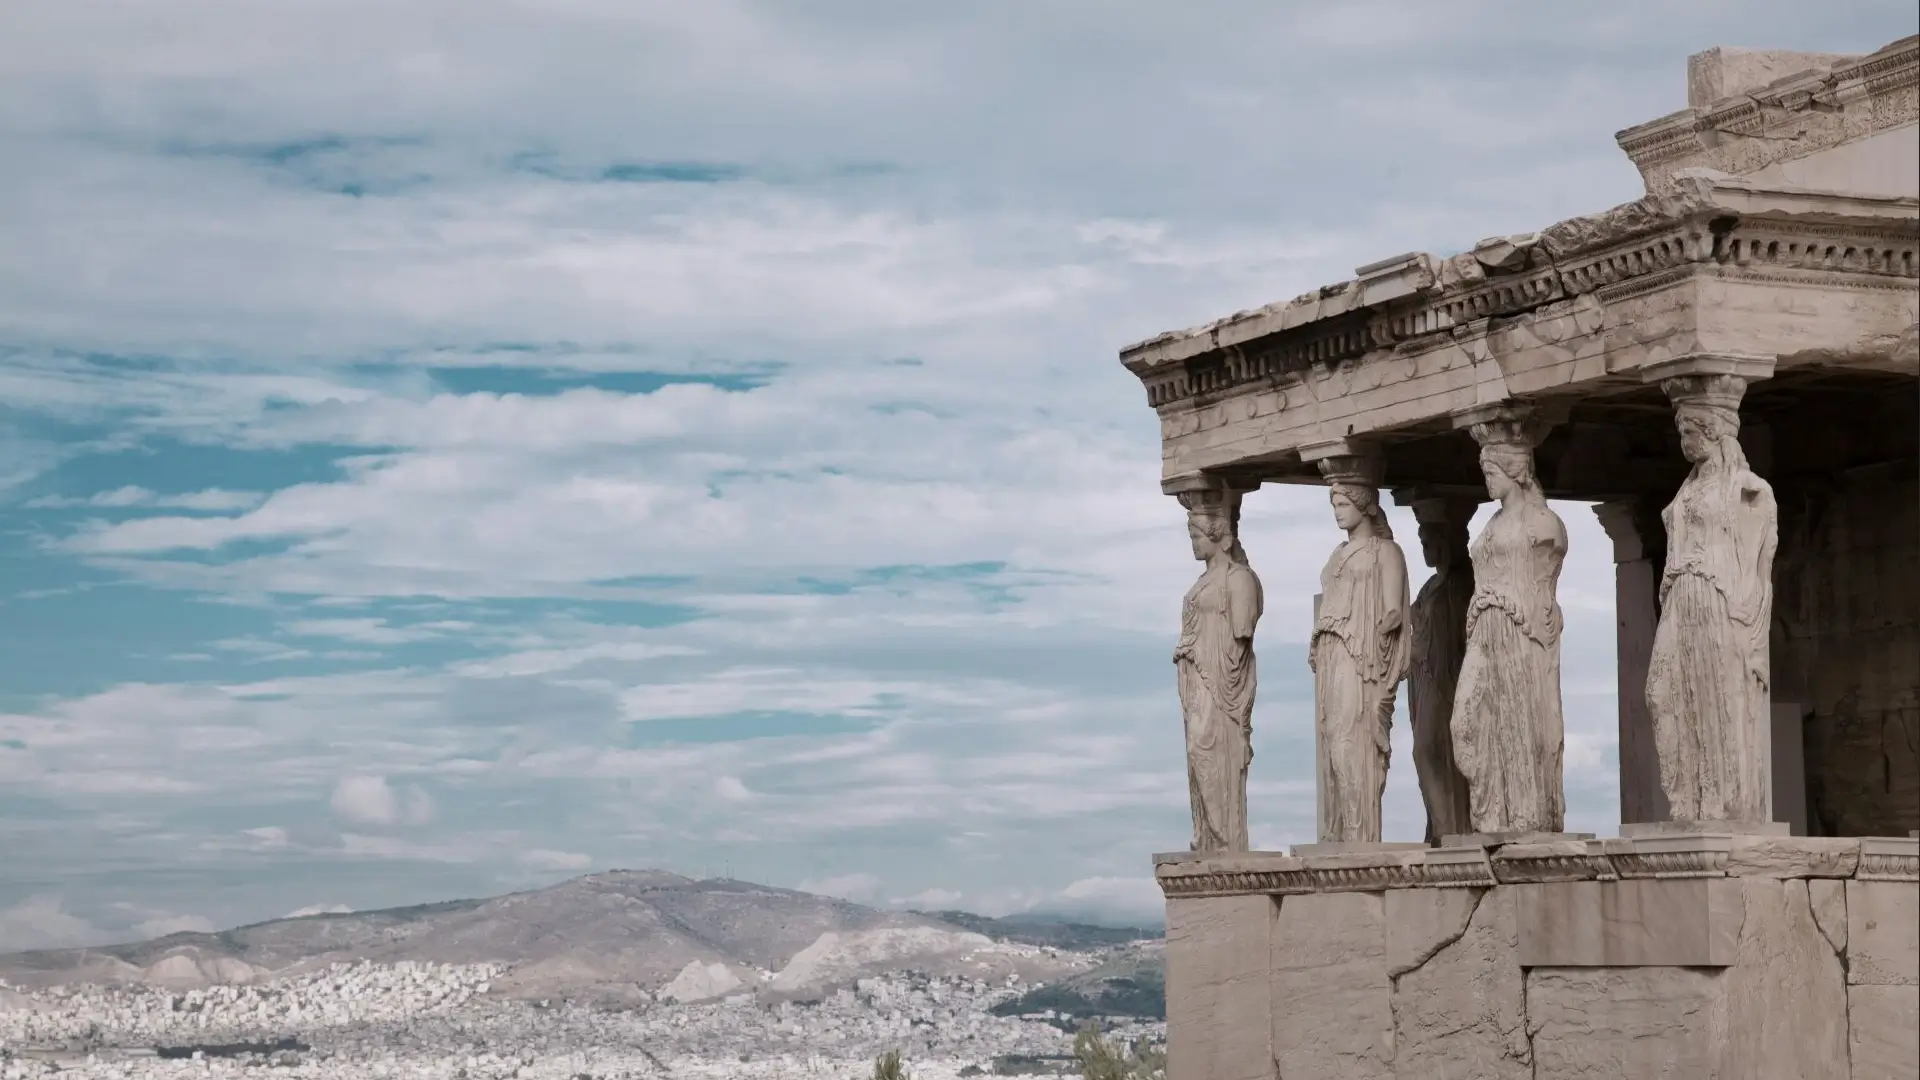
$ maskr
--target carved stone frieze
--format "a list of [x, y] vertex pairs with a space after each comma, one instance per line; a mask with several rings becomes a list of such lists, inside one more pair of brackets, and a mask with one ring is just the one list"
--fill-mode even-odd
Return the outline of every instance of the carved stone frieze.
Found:
[[1164, 894], [1169, 897], [1192, 897], [1238, 895], [1262, 893], [1276, 895], [1313, 892], [1316, 888], [1301, 859], [1276, 853], [1244, 852], [1236, 855], [1195, 858], [1163, 863], [1156, 868], [1156, 875]]
[[1458, 848], [1438, 848], [1425, 853], [1423, 885], [1429, 887], [1478, 887], [1498, 884], [1486, 848], [1477, 846]]
[[1415, 887], [1426, 882], [1427, 863], [1425, 850], [1364, 852], [1305, 856], [1306, 868], [1318, 891], [1368, 891]]
[[1860, 861], [1855, 876], [1862, 880], [1889, 881], [1920, 881], [1920, 840], [1889, 838], [1866, 838], [1861, 841]]
[[1608, 859], [1618, 876], [1625, 879], [1654, 879], [1726, 876], [1734, 840], [1727, 836], [1679, 836], [1639, 839], [1608, 851]]
[[1279, 896], [1327, 892], [1367, 892], [1419, 888], [1471, 888], [1555, 882], [1716, 878], [1835, 879], [1906, 882], [1920, 880], [1920, 841], [1899, 838], [1759, 837], [1719, 834], [1569, 840], [1294, 856], [1273, 852], [1169, 856], [1155, 868], [1162, 891], [1169, 898], [1263, 894]]
[[[1704, 166], [1749, 173], [1777, 163], [1795, 160], [1871, 134], [1914, 123], [1917, 105], [1916, 86], [1920, 84], [1920, 45], [1909, 37], [1864, 57], [1807, 57], [1812, 66], [1793, 76], [1743, 88], [1719, 87], [1725, 94], [1712, 100], [1692, 100], [1686, 109], [1618, 133], [1617, 143], [1635, 163], [1650, 189], [1683, 168]], [[1711, 62], [1711, 53], [1694, 59]]]
[[1539, 883], [1594, 880], [1599, 874], [1589, 856], [1588, 841], [1557, 841], [1538, 844], [1508, 844], [1497, 849], [1490, 858], [1493, 875], [1502, 884]]
[[1920, 234], [1911, 207], [1889, 200], [1770, 189], [1726, 174], [1698, 172], [1662, 178], [1646, 197], [1601, 213], [1562, 221], [1533, 235], [1501, 241], [1498, 252], [1471, 252], [1427, 263], [1438, 268], [1384, 291], [1356, 280], [1190, 330], [1161, 335], [1123, 351], [1122, 360], [1145, 384], [1150, 406], [1166, 411], [1296, 382], [1316, 370], [1418, 353], [1454, 339], [1485, 320], [1532, 317], [1549, 305], [1588, 294], [1610, 304], [1673, 285], [1699, 273], [1786, 285], [1909, 290], [1920, 276]]

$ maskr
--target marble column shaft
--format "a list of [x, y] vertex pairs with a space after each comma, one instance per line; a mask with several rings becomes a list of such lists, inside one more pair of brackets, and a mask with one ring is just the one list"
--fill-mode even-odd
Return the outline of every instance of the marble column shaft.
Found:
[[1658, 822], [1669, 819], [1667, 800], [1661, 785], [1652, 721], [1646, 702], [1647, 673], [1658, 617], [1658, 591], [1665, 537], [1656, 508], [1646, 499], [1626, 499], [1594, 505], [1594, 512], [1613, 543], [1616, 572], [1616, 649], [1620, 820], [1624, 823]]

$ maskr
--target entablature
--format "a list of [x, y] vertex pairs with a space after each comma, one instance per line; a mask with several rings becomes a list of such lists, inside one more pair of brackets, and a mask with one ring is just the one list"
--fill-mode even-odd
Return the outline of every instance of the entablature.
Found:
[[1920, 121], [1920, 36], [1909, 36], [1864, 56], [1843, 58], [1777, 79], [1765, 86], [1741, 89], [1617, 133], [1616, 140], [1640, 171], [1650, 190], [1681, 168], [1707, 166], [1741, 174], [1803, 157]]
[[1356, 279], [1189, 330], [1164, 334], [1122, 350], [1121, 361], [1144, 382], [1150, 404], [1161, 410], [1198, 404], [1251, 383], [1286, 379], [1322, 365], [1351, 360], [1382, 350], [1435, 348], [1481, 320], [1522, 316], [1562, 301], [1593, 294], [1603, 303], [1654, 290], [1702, 273], [1814, 286], [1906, 289], [1920, 276], [1920, 200], [1761, 187], [1723, 174], [1696, 173], [1676, 178], [1664, 191], [1597, 215], [1566, 220], [1536, 234], [1482, 241], [1473, 251], [1446, 258], [1414, 253], [1359, 269]]

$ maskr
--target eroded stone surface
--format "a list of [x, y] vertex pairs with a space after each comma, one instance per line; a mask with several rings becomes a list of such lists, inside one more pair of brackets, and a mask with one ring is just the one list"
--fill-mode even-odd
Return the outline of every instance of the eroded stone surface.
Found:
[[1816, 878], [1808, 881], [1810, 905], [1816, 924], [1837, 955], [1845, 955], [1847, 948], [1846, 882], [1840, 880]]
[[[1323, 1077], [1344, 1080], [1385, 1080], [1393, 1076], [1394, 1022], [1386, 957], [1385, 897], [1380, 893], [1328, 893], [1283, 897], [1273, 937], [1271, 1000], [1272, 1059], [1267, 1066], [1281, 1077]], [[1173, 1073], [1168, 1074], [1186, 1080], [1199, 1074]]]
[[1848, 988], [1850, 1038], [1851, 1080], [1911, 1080], [1920, 1057], [1920, 986], [1857, 985]]
[[1379, 457], [1343, 454], [1324, 458], [1319, 464], [1329, 483], [1333, 517], [1348, 538], [1335, 549], [1321, 572], [1321, 597], [1315, 608], [1308, 658], [1314, 681], [1320, 841], [1370, 843], [1382, 840], [1381, 805], [1390, 753], [1390, 727], [1398, 686], [1407, 673], [1409, 596], [1406, 564], [1378, 496]]
[[1270, 943], [1278, 904], [1270, 896], [1254, 895], [1172, 900], [1168, 902], [1166, 964], [1169, 1075], [1185, 1080], [1270, 1080], [1272, 1072], [1268, 1040]]
[[[1394, 979], [1393, 995], [1395, 1075], [1403, 1080], [1423, 1080], [1434, 1077], [1473, 1077], [1485, 1080], [1530, 1080], [1532, 1055], [1526, 1032], [1524, 976], [1518, 962], [1517, 935], [1510, 889], [1485, 890], [1470, 910], [1470, 918], [1461, 931]], [[1445, 916], [1462, 906], [1455, 900], [1435, 900], [1434, 923], [1444, 924]], [[1469, 892], [1465, 890], [1420, 890], [1423, 894]], [[1401, 933], [1394, 923], [1390, 941]], [[1389, 905], [1390, 920], [1400, 913]]]
[[1564, 819], [1562, 763], [1563, 725], [1560, 674], [1562, 613], [1555, 596], [1567, 545], [1565, 525], [1548, 505], [1535, 471], [1534, 450], [1548, 430], [1545, 418], [1529, 407], [1511, 406], [1474, 417], [1469, 429], [1480, 448], [1481, 472], [1489, 493], [1500, 505], [1471, 546], [1475, 590], [1467, 611], [1465, 656], [1459, 678], [1452, 718], [1456, 762], [1468, 784], [1473, 830], [1484, 833], [1561, 831]]
[[1665, 377], [1661, 384], [1673, 403], [1682, 451], [1693, 468], [1663, 516], [1668, 548], [1659, 592], [1660, 612], [1645, 692], [1654, 727], [1662, 785], [1673, 819], [1707, 821], [1771, 821], [1769, 640], [1773, 589], [1772, 566], [1778, 541], [1778, 514], [1771, 486], [1751, 469], [1740, 443], [1739, 405], [1750, 378], [1773, 373], [1771, 359], [1755, 374], [1716, 371], [1717, 359]]
[[1226, 486], [1181, 494], [1189, 513], [1189, 534], [1195, 558], [1205, 563], [1205, 569], [1184, 598], [1181, 633], [1174, 655], [1185, 733], [1195, 851], [1243, 851], [1247, 849], [1246, 784], [1251, 758], [1251, 715], [1258, 676], [1252, 641], [1263, 604], [1262, 588], [1237, 537], [1240, 492]]
[[1680, 967], [1580, 968], [1535, 968], [1526, 975], [1526, 1011], [1535, 1062], [1533, 1080], [1694, 1080], [1714, 1076], [1713, 1018], [1725, 995], [1721, 973]]
[[1843, 878], [1851, 876], [1858, 867], [1861, 844], [1857, 838], [1835, 837], [1769, 837], [1735, 836], [1730, 847], [1727, 870], [1730, 875], [1783, 878]]
[[1389, 976], [1396, 978], [1426, 963], [1436, 952], [1460, 938], [1466, 931], [1486, 889], [1444, 889], [1394, 890], [1384, 895], [1384, 915], [1387, 932], [1386, 960]]
[[1458, 675], [1464, 658], [1466, 613], [1474, 588], [1467, 525], [1477, 505], [1474, 500], [1461, 498], [1414, 498], [1411, 503], [1418, 525], [1423, 559], [1435, 572], [1421, 588], [1410, 607], [1408, 702], [1414, 763], [1428, 821], [1426, 839], [1431, 845], [1446, 835], [1468, 833], [1472, 828], [1468, 787], [1455, 762], [1451, 718]]
[[1860, 881], [1847, 881], [1849, 983], [1861, 985], [1920, 985], [1920, 905], [1920, 884], [1905, 882]]
[[1740, 880], [1722, 878], [1685, 878], [1551, 883], [1510, 886], [1516, 897], [1519, 963], [1531, 967], [1618, 966], [1638, 965], [1725, 966], [1735, 961], [1745, 914]]
[[1847, 1080], [1847, 992], [1841, 963], [1815, 921], [1805, 881], [1752, 878], [1740, 882], [1746, 911], [1735, 965], [1726, 970], [1726, 1037], [1719, 1051], [1719, 1076], [1761, 1080]]

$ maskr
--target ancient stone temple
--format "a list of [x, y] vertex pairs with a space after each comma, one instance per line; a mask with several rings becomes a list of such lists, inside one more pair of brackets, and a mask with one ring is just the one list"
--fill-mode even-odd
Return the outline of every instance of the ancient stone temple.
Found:
[[[1360, 266], [1354, 279], [1123, 350], [1162, 422], [1163, 490], [1187, 507], [1203, 572], [1190, 597], [1178, 656], [1197, 821], [1193, 850], [1155, 857], [1168, 908], [1167, 980], [1170, 1080], [1429, 1078], [1911, 1079], [1920, 1055], [1920, 538], [1920, 38], [1860, 56], [1716, 49], [1689, 59], [1686, 108], [1617, 135], [1646, 183], [1636, 201], [1444, 257], [1410, 253]], [[1264, 484], [1325, 485], [1329, 498], [1327, 556], [1312, 620], [1277, 632], [1308, 643], [1314, 699], [1316, 750], [1320, 836], [1288, 852], [1245, 851], [1248, 726], [1261, 553], [1240, 548], [1238, 506]], [[1564, 832], [1559, 581], [1572, 502], [1589, 504], [1613, 543], [1618, 628], [1620, 825], [1617, 837]], [[1407, 702], [1428, 825], [1426, 839], [1380, 835], [1381, 789], [1396, 701]], [[1413, 508], [1421, 533], [1410, 564], [1380, 509], [1383, 496]], [[1492, 514], [1472, 537], [1466, 523], [1488, 502]], [[1408, 566], [1435, 568], [1423, 587]]]

